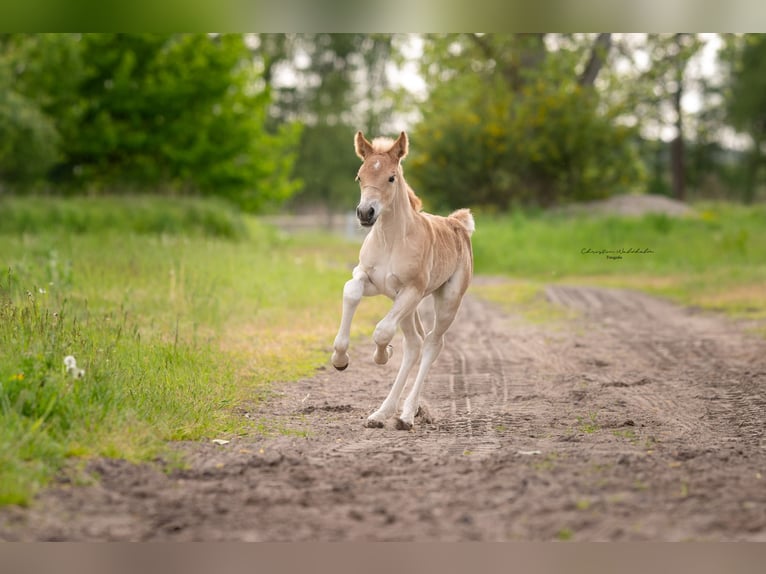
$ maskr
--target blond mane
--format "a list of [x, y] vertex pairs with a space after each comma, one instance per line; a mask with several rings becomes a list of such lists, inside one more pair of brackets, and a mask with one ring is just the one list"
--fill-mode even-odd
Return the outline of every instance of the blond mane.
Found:
[[409, 185], [407, 185], [407, 189], [409, 201], [411, 206], [416, 212], [420, 212], [422, 209], [422, 201], [415, 193]]
[[386, 153], [390, 151], [394, 144], [394, 140], [388, 137], [375, 137], [371, 143], [374, 153]]

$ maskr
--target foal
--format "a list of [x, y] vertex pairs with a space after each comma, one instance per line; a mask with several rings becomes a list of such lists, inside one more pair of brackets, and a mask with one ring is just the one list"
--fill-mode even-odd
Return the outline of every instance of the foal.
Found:
[[[340, 327], [334, 342], [332, 362], [336, 369], [344, 370], [349, 364], [348, 350], [352, 317], [362, 297], [382, 294], [393, 300], [393, 307], [377, 325], [373, 337], [376, 347], [373, 358], [377, 364], [386, 364], [392, 353], [391, 341], [398, 326], [404, 334], [404, 352], [402, 362], [394, 383], [387, 397], [378, 409], [368, 417], [365, 427], [382, 427], [387, 419], [393, 416], [410, 371], [422, 354], [417, 376], [396, 423], [398, 429], [408, 430], [412, 427], [419, 405], [419, 396], [430, 367], [444, 346], [444, 335], [454, 319], [472, 276], [473, 258], [470, 237], [476, 227], [469, 209], [460, 209], [446, 218], [421, 212], [421, 201], [404, 180], [401, 163], [408, 151], [408, 139], [403, 131], [395, 142], [388, 138], [377, 138], [369, 143], [360, 130], [355, 137], [355, 151], [363, 162], [356, 178], [361, 188], [361, 199], [356, 212], [361, 225], [372, 228], [361, 248], [359, 260], [343, 290], [343, 309]], [[434, 322], [432, 330], [425, 334], [416, 308], [422, 299], [432, 294], [434, 298]]]

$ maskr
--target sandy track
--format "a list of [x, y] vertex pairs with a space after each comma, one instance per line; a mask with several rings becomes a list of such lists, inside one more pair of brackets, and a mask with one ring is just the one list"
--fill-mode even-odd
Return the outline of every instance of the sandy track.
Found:
[[401, 341], [389, 366], [374, 366], [369, 342], [353, 345], [351, 366], [341, 374], [327, 368], [308, 380], [276, 386], [277, 395], [249, 413], [292, 429], [306, 429], [308, 437], [286, 436], [234, 440], [227, 445], [186, 444], [192, 468], [167, 475], [154, 468], [110, 460], [95, 461], [91, 467], [103, 477], [98, 486], [78, 487], [60, 484], [42, 494], [31, 510], [7, 509], [0, 512], [0, 539], [9, 540], [588, 540], [766, 540], [766, 443], [764, 439], [766, 367], [766, 341], [747, 334], [733, 322], [629, 291], [557, 286], [546, 290], [549, 300], [578, 311], [578, 319], [535, 326], [472, 297], [467, 297], [423, 394], [434, 421], [407, 432], [361, 426], [387, 393], [399, 363]]

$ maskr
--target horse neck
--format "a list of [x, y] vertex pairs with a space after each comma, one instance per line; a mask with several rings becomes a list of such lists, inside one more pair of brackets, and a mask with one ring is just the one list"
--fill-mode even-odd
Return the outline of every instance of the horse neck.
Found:
[[382, 213], [374, 229], [379, 233], [381, 238], [385, 244], [390, 244], [405, 239], [408, 233], [410, 226], [414, 223], [417, 213], [413, 208], [410, 201], [407, 183], [402, 179], [399, 184], [395, 198], [391, 205], [390, 209]]

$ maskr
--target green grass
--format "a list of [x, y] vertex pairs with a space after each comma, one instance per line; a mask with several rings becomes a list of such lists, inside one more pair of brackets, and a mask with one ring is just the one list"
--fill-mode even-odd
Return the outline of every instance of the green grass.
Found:
[[631, 429], [626, 429], [622, 430], [616, 430], [612, 431], [612, 434], [617, 437], [623, 438], [627, 440], [633, 444], [637, 444], [638, 440], [635, 431]]
[[[272, 420], [250, 421], [237, 414], [237, 406], [267, 394], [270, 382], [305, 377], [326, 362], [339, 317], [342, 288], [359, 247], [318, 234], [287, 238], [251, 219], [244, 218], [218, 204], [193, 202], [172, 207], [174, 227], [145, 227], [119, 219], [131, 206], [130, 200], [105, 198], [90, 207], [84, 199], [76, 202], [88, 223], [75, 233], [64, 220], [53, 221], [36, 199], [14, 200], [14, 213], [32, 214], [22, 233], [7, 212], [0, 235], [0, 487], [0, 503], [24, 504], [68, 462], [99, 455], [145, 461], [168, 455], [167, 441], [209, 439], [277, 428]], [[383, 302], [362, 304], [352, 334], [370, 333]], [[230, 220], [235, 233], [221, 233], [219, 225], [199, 225], [198, 211], [210, 211], [210, 220]], [[72, 354], [86, 374], [79, 380], [66, 374], [63, 359]], [[169, 208], [168, 200], [140, 199], [141, 209], [158, 214]], [[114, 224], [95, 224], [113, 211]], [[302, 430], [278, 428], [279, 432], [301, 435]], [[55, 208], [67, 211], [71, 208], [62, 200]]]
[[[499, 217], [477, 217], [477, 230], [473, 238], [476, 273], [506, 275], [529, 281], [538, 286], [548, 282], [585, 283], [641, 289], [672, 298], [681, 303], [722, 310], [732, 314], [759, 317], [766, 317], [766, 206], [747, 207], [723, 204], [704, 204], [697, 207], [698, 215], [681, 218], [652, 215], [636, 218], [570, 216], [545, 214], [528, 215], [520, 213]], [[652, 253], [596, 253], [602, 250], [648, 250]]]
[[577, 419], [578, 426], [577, 427], [579, 431], [588, 434], [592, 434], [597, 432], [601, 430], [601, 426], [597, 422], [598, 412], [592, 412], [588, 414], [587, 418], [582, 416], [578, 416]]
[[54, 230], [64, 231], [69, 234], [130, 233], [217, 237], [236, 239], [246, 237], [247, 229], [245, 219], [233, 208], [224, 203], [205, 199], [176, 199], [168, 197], [142, 196], [75, 197], [67, 198], [40, 196], [19, 198], [11, 197], [0, 197], [0, 234], [28, 234], [49, 233]]
[[560, 541], [567, 541], [572, 540], [574, 534], [572, 530], [568, 528], [561, 528], [556, 534], [556, 539]]

